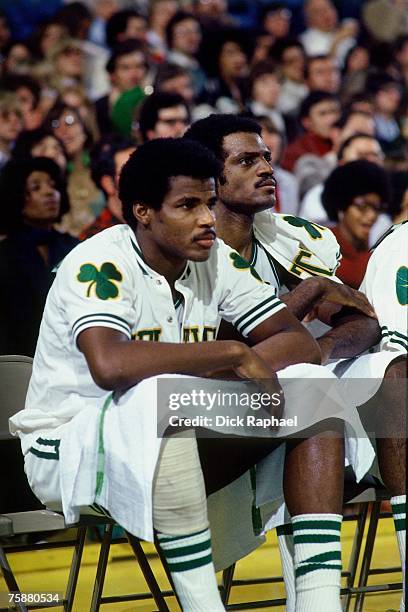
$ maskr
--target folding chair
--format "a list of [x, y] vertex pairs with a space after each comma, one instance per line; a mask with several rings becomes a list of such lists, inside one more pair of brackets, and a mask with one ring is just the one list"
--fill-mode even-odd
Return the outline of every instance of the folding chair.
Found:
[[[70, 612], [72, 609], [86, 535], [88, 527], [98, 525], [104, 527], [105, 533], [101, 546], [90, 612], [97, 612], [101, 603], [153, 598], [160, 612], [169, 612], [164, 596], [173, 595], [173, 590], [162, 593], [146, 557], [139, 540], [129, 533], [126, 539], [112, 541], [129, 541], [150, 590], [149, 593], [111, 597], [102, 597], [103, 586], [114, 524], [113, 520], [101, 512], [96, 512], [93, 508], [85, 509], [86, 514], [81, 514], [79, 523], [75, 525], [66, 525], [62, 514], [43, 508], [31, 491], [24, 473], [23, 462], [19, 441], [10, 435], [8, 427], [8, 419], [24, 406], [26, 394], [32, 368], [32, 358], [16, 355], [0, 356], [0, 449], [8, 458], [8, 464], [13, 470], [12, 488], [7, 489], [7, 480], [0, 483], [0, 488], [8, 495], [1, 496], [0, 517], [0, 565], [8, 590], [21, 595], [21, 592], [7, 558], [7, 553], [73, 546], [74, 548], [65, 596], [57, 602], [49, 602], [47, 607], [63, 606], [65, 612]], [[42, 532], [61, 532], [76, 528], [76, 536], [70, 539], [51, 542], [26, 543], [23, 539]], [[21, 612], [40, 607], [34, 603], [30, 604], [16, 603], [15, 608]], [[13, 495], [16, 490], [18, 495]]]

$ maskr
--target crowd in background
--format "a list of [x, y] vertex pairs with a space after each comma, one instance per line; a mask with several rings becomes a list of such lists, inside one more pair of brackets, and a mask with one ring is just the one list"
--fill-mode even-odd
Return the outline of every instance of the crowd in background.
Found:
[[344, 255], [338, 274], [343, 281], [358, 289], [374, 242], [391, 224], [407, 219], [408, 203], [408, 17], [406, 0], [341, 1], [317, 0], [274, 2], [267, 0], [99, 0], [65, 3], [59, 0], [43, 2], [2, 0], [0, 6], [0, 281], [3, 290], [0, 305], [0, 353], [33, 355], [46, 296], [59, 261], [80, 241], [123, 220], [116, 187], [121, 166], [139, 143], [158, 137], [182, 136], [191, 122], [213, 113], [242, 113], [261, 122], [264, 141], [271, 150], [277, 184], [277, 212], [302, 216], [313, 222], [332, 227]]

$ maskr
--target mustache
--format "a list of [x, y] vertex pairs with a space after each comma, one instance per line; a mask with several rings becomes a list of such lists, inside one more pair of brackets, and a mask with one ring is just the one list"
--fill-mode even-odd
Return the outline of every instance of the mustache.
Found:
[[267, 185], [268, 185], [271, 183], [272, 183], [271, 187], [272, 186], [276, 188], [276, 180], [273, 175], [269, 175], [271, 176], [265, 177], [263, 178], [256, 183], [255, 186], [257, 188]]
[[207, 239], [212, 238], [216, 239], [216, 233], [214, 230], [210, 229], [203, 232], [195, 237], [195, 240]]

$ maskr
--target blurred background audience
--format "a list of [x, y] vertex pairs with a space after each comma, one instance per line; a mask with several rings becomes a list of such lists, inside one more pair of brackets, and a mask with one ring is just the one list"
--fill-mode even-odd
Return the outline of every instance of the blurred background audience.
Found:
[[[30, 345], [2, 346], [0, 351], [33, 352], [40, 313], [54, 266], [77, 241], [122, 221], [117, 192], [117, 176], [124, 161], [139, 143], [153, 138], [182, 135], [191, 121], [215, 112], [243, 113], [259, 120], [265, 142], [271, 150], [277, 181], [277, 210], [334, 228], [343, 253], [341, 277], [356, 287], [369, 257], [369, 248], [390, 224], [407, 219], [408, 203], [408, 17], [406, 0], [280, 0], [64, 0], [0, 0], [0, 181], [3, 196], [0, 241], [3, 256], [1, 274], [7, 276], [13, 265], [21, 266], [21, 285], [14, 300], [4, 299], [4, 308], [13, 308], [13, 317], [28, 323], [27, 300], [32, 300], [33, 331], [24, 335]], [[30, 215], [31, 174], [39, 172], [49, 217], [40, 225]], [[20, 181], [15, 197], [7, 186], [19, 175]], [[7, 326], [8, 310], [1, 310], [0, 327]], [[29, 171], [37, 162], [51, 166]], [[343, 176], [347, 176], [351, 191], [344, 190]], [[374, 177], [369, 191], [364, 176]]]

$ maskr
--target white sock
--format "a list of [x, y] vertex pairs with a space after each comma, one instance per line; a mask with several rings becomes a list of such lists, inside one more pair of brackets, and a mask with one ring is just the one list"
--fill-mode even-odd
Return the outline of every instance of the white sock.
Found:
[[282, 567], [284, 581], [286, 593], [286, 604], [285, 608], [286, 612], [295, 612], [296, 596], [295, 580], [294, 561], [293, 529], [291, 524], [285, 524], [276, 528], [277, 533]]
[[219, 594], [212, 558], [210, 530], [206, 529], [197, 533], [184, 536], [167, 536], [158, 532], [158, 539], [172, 577], [176, 591], [179, 597], [183, 612], [220, 612], [225, 610]]
[[406, 522], [406, 495], [402, 495], [398, 496], [391, 497], [391, 503], [395, 527], [397, 538], [401, 561], [403, 577], [403, 592], [400, 607], [400, 612], [405, 612], [405, 601], [406, 571], [406, 531], [407, 527]]
[[295, 608], [296, 612], [341, 612], [340, 596], [341, 576], [341, 549], [340, 536], [342, 516], [335, 514], [305, 514], [292, 517], [295, 558], [296, 604]]

